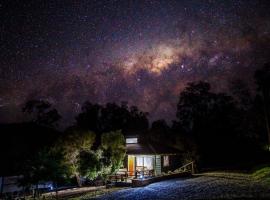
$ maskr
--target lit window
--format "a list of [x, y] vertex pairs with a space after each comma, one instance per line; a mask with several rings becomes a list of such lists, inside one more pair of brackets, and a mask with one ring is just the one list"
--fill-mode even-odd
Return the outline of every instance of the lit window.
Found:
[[153, 158], [149, 156], [148, 157], [144, 157], [144, 166], [145, 166], [147, 170], [152, 170], [153, 168]]
[[169, 166], [169, 156], [163, 156], [163, 165], [164, 167]]
[[144, 158], [142, 157], [136, 157], [136, 166], [139, 167], [143, 167], [144, 165]]
[[151, 156], [137, 156], [136, 159], [136, 169], [140, 171], [141, 170], [152, 170], [153, 168], [153, 157]]
[[126, 138], [126, 143], [129, 144], [134, 144], [138, 143], [138, 139], [136, 138]]

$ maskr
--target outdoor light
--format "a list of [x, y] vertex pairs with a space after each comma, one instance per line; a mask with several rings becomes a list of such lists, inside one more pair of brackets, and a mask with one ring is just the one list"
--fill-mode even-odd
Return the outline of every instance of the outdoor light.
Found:
[[53, 187], [50, 183], [49, 189], [50, 187], [50, 190], [53, 190]]
[[140, 174], [139, 178], [142, 179], [144, 178], [143, 174]]

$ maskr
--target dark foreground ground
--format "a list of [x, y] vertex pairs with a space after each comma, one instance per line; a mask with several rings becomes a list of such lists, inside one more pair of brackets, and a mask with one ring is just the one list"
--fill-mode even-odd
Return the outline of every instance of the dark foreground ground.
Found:
[[174, 179], [151, 184], [145, 187], [125, 189], [95, 198], [98, 200], [111, 200], [115, 199], [130, 200], [161, 200], [196, 199], [270, 199], [270, 185], [255, 181], [250, 175], [241, 174], [235, 173], [205, 173], [186, 179]]

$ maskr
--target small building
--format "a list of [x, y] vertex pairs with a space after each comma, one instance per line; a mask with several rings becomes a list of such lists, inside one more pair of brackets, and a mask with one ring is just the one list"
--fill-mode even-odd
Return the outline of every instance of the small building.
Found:
[[23, 177], [22, 175], [18, 176], [12, 176], [0, 177], [0, 200], [2, 196], [11, 196], [15, 197], [16, 196], [20, 196], [20, 194], [26, 193], [30, 194], [30, 191], [37, 189], [41, 191], [49, 191], [53, 190], [53, 185], [52, 181], [51, 181], [40, 183], [37, 185], [32, 185], [28, 188], [24, 188], [20, 183], [20, 179], [24, 178]]
[[127, 156], [124, 164], [129, 176], [137, 177], [148, 176], [154, 176], [159, 175], [163, 172], [168, 172], [166, 171], [177, 169], [180, 165], [180, 158], [181, 152], [175, 148], [169, 147], [163, 144], [159, 144], [152, 142], [141, 140], [139, 136], [135, 135], [136, 136], [126, 136], [125, 141], [126, 139], [126, 152]]
[[19, 179], [23, 178], [21, 177], [23, 176], [11, 176], [7, 177], [0, 177], [0, 194], [11, 193], [17, 192], [21, 192], [23, 191], [23, 187], [21, 187], [19, 183]]

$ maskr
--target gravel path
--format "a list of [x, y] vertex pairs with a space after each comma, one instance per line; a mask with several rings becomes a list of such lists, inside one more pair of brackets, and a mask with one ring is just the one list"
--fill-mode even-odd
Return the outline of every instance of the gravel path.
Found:
[[151, 184], [145, 187], [137, 188], [133, 188], [121, 190], [116, 192], [98, 197], [97, 200], [147, 200], [153, 199], [158, 200], [198, 199], [270, 199], [270, 186], [264, 185], [262, 183], [256, 182], [248, 175], [236, 173], [204, 173], [188, 179], [174, 179]]

